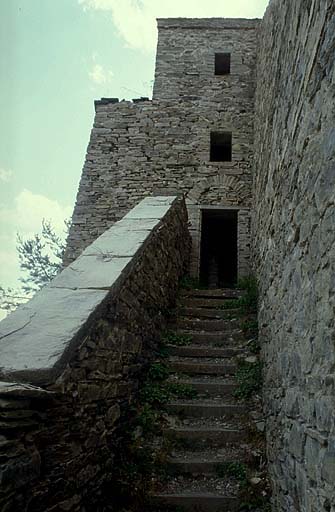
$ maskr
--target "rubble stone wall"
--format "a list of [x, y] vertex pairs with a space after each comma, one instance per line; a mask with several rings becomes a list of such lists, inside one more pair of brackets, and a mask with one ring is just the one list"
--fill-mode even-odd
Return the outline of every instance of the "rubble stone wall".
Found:
[[[239, 275], [248, 274], [250, 265], [250, 218], [252, 174], [256, 39], [258, 20], [172, 20], [159, 20], [159, 33], [153, 101], [119, 102], [106, 99], [96, 102], [96, 114], [74, 211], [65, 260], [66, 265], [101, 233], [126, 213], [143, 197], [154, 194], [183, 194], [187, 201], [193, 241], [191, 266], [193, 275], [197, 275], [199, 264], [201, 217], [201, 209], [210, 206], [234, 208], [238, 210], [241, 221], [239, 232]], [[232, 162], [210, 162], [210, 131], [232, 131]], [[214, 53], [220, 51], [232, 52], [231, 75], [214, 76]]]
[[125, 416], [134, 398], [145, 367], [153, 356], [164, 321], [163, 312], [174, 304], [179, 279], [188, 266], [190, 244], [185, 203], [169, 196], [146, 199], [87, 248], [84, 253], [29, 302], [0, 323], [0, 509], [4, 512], [98, 511], [105, 509], [113, 460]]
[[267, 431], [270, 470], [274, 487], [274, 510], [282, 512], [318, 512], [335, 510], [335, 346], [334, 342], [335, 280], [335, 69], [335, 3], [331, 0], [271, 1], [261, 25], [258, 61], [255, 128], [254, 237], [260, 289], [260, 334], [264, 348], [265, 372], [265, 403], [268, 416]]

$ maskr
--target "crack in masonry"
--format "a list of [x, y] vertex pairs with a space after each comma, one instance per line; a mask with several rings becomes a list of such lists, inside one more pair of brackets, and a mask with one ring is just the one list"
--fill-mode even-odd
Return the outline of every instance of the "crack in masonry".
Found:
[[1, 340], [25, 328], [31, 322], [33, 318], [36, 314], [36, 312], [34, 312], [30, 317], [28, 321], [22, 326], [2, 336], [0, 336], [0, 340]]

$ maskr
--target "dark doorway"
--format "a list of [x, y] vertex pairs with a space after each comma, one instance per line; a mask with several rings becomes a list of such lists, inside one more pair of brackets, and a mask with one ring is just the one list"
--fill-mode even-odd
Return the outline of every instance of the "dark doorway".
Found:
[[201, 245], [200, 268], [200, 280], [203, 285], [212, 288], [230, 287], [237, 283], [237, 211], [231, 210], [223, 210], [211, 209], [202, 211]]

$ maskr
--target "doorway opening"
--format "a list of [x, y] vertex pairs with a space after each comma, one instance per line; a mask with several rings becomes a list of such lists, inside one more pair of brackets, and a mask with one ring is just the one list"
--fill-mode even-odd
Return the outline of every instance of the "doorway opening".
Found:
[[237, 210], [204, 209], [202, 212], [200, 256], [200, 283], [209, 288], [218, 288], [231, 287], [237, 283], [237, 236], [238, 214]]

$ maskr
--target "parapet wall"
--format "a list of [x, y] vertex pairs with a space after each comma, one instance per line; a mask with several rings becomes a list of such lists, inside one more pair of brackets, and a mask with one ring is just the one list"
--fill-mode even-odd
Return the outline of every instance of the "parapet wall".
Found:
[[335, 41], [335, 3], [331, 0], [271, 1], [261, 26], [257, 83], [255, 131], [255, 177], [254, 186], [255, 208], [254, 237], [260, 289], [260, 335], [264, 348], [265, 370], [265, 400], [268, 417], [268, 453], [274, 489], [274, 510], [282, 512], [318, 512], [335, 510], [335, 347], [334, 343], [335, 271], [335, 74], [334, 63]]
[[104, 493], [107, 489], [122, 420], [135, 396], [142, 371], [153, 355], [164, 320], [162, 312], [174, 304], [179, 279], [188, 266], [190, 243], [184, 201], [172, 197], [157, 197], [144, 200], [85, 250], [83, 254], [26, 304], [0, 323], [0, 421], [1, 425], [0, 448], [0, 509], [7, 512], [45, 512], [59, 510], [75, 512], [104, 509]]

